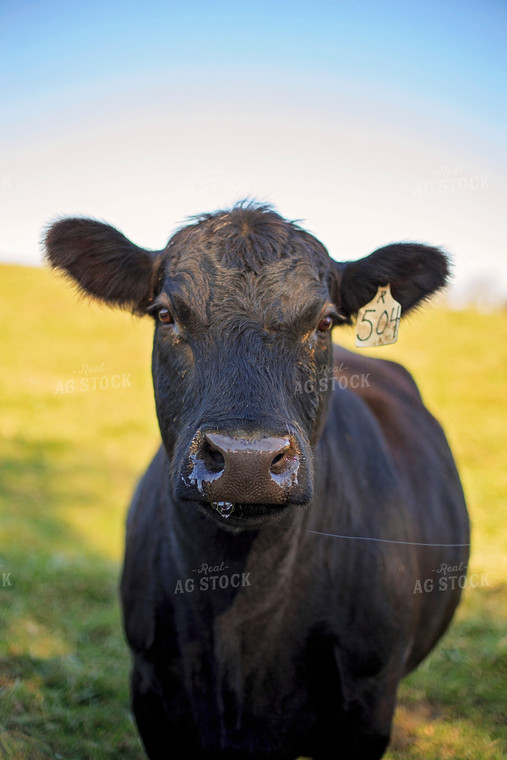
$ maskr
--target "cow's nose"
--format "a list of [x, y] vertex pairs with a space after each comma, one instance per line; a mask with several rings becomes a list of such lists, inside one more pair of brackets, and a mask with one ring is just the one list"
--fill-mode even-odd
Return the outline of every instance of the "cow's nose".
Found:
[[193, 456], [194, 470], [193, 474], [199, 488], [209, 501], [224, 501], [234, 503], [267, 503], [278, 504], [287, 502], [291, 487], [296, 483], [300, 460], [296, 438], [290, 434], [284, 437], [265, 436], [256, 438], [227, 435], [216, 432], [204, 432], [202, 436], [197, 450]]

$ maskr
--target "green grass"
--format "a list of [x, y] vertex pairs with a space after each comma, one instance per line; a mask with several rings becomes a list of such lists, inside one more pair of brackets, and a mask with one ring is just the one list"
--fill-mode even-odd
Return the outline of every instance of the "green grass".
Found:
[[[67, 760], [140, 759], [144, 757], [128, 707], [129, 653], [123, 638], [117, 591], [123, 542], [125, 512], [134, 484], [159, 444], [150, 375], [151, 323], [78, 300], [74, 292], [46, 271], [3, 265], [0, 269], [1, 366], [0, 471], [0, 757], [15, 760], [61, 758]], [[507, 654], [506, 603], [507, 554], [506, 513], [507, 479], [507, 419], [505, 397], [507, 374], [507, 313], [455, 312], [431, 305], [403, 323], [397, 345], [367, 352], [401, 361], [414, 373], [428, 405], [444, 424], [460, 468], [474, 528], [470, 572], [487, 573], [488, 585], [466, 591], [454, 623], [435, 651], [401, 687], [390, 760], [443, 760], [498, 760], [507, 753], [507, 734], [502, 722], [506, 713]], [[336, 335], [347, 346], [353, 343], [350, 329]]]

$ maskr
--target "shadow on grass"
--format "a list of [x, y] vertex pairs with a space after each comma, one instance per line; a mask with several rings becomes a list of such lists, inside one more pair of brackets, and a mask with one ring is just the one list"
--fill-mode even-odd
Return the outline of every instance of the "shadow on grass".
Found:
[[79, 760], [104, 760], [112, 758], [139, 760], [144, 757], [129, 710], [128, 686], [129, 654], [122, 632], [118, 598], [119, 567], [96, 552], [61, 518], [62, 510], [80, 508], [97, 498], [93, 471], [87, 472], [90, 486], [74, 490], [72, 473], [77, 471], [76, 454], [58, 440], [39, 442], [18, 438], [11, 442], [9, 457], [4, 453], [0, 462], [0, 506], [2, 538], [0, 551], [0, 592], [0, 756], [9, 760], [35, 760], [46, 757]]

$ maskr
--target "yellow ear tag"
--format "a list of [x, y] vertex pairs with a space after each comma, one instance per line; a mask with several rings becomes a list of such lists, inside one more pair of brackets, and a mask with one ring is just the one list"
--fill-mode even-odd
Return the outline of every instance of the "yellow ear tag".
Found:
[[401, 305], [393, 298], [389, 284], [379, 287], [375, 297], [358, 311], [356, 329], [356, 335], [355, 346], [360, 347], [372, 347], [392, 344], [396, 342], [398, 335], [399, 324], [401, 316]]

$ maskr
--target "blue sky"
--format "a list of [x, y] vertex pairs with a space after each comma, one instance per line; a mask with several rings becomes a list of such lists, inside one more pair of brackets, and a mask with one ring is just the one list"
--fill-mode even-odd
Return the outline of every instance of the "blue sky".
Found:
[[196, 2], [20, 2], [0, 3], [0, 255], [4, 260], [38, 263], [42, 228], [53, 218], [68, 214], [90, 215], [110, 221], [140, 244], [159, 248], [186, 216], [230, 205], [246, 195], [271, 202], [287, 217], [302, 219], [338, 259], [356, 258], [393, 239], [416, 239], [445, 246], [454, 258], [458, 284], [482, 277], [507, 285], [507, 97], [507, 3], [492, 0], [433, 2]]

